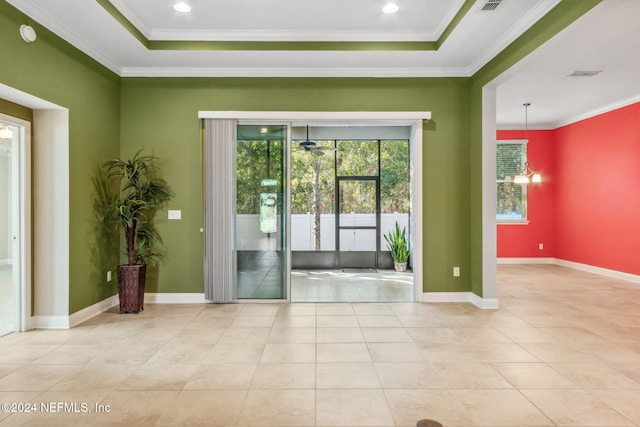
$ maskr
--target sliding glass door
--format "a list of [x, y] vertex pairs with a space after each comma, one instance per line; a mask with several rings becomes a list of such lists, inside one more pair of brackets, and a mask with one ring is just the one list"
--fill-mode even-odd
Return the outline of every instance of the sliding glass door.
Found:
[[20, 184], [21, 174], [20, 149], [24, 144], [25, 128], [7, 121], [0, 117], [0, 336], [19, 330], [20, 326], [20, 310], [22, 278], [21, 273], [21, 236], [20, 225], [21, 202]]
[[237, 283], [237, 299], [286, 299], [289, 270], [287, 248], [287, 151], [288, 125], [250, 125], [240, 124], [237, 128], [236, 161], [236, 208], [235, 212]]

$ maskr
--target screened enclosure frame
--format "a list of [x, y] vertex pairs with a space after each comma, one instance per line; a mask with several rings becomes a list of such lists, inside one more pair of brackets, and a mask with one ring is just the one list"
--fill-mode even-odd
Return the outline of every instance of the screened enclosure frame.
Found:
[[[413, 277], [414, 301], [423, 301], [423, 268], [422, 264], [423, 248], [423, 240], [421, 230], [423, 230], [422, 171], [423, 121], [431, 119], [431, 112], [399, 111], [386, 112], [382, 111], [368, 112], [357, 111], [349, 112], [275, 111], [199, 111], [198, 115], [199, 119], [227, 119], [236, 120], [240, 123], [260, 124], [265, 123], [281, 124], [285, 122], [320, 122], [325, 123], [329, 122], [342, 125], [351, 123], [396, 126], [409, 126], [410, 132], [411, 174], [410, 178], [411, 210], [413, 214], [411, 218], [411, 228], [416, 231], [411, 235], [410, 244], [414, 260]], [[291, 254], [289, 242], [287, 253]], [[206, 203], [207, 195], [205, 190], [204, 198]], [[290, 241], [290, 230], [288, 230], [288, 237]], [[289, 288], [286, 296], [290, 295]], [[231, 246], [227, 250], [232, 251]]]

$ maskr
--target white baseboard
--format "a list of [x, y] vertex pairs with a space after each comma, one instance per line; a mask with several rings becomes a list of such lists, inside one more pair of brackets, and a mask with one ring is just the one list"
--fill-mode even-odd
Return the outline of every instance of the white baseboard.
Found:
[[422, 302], [443, 302], [447, 303], [452, 302], [470, 302], [470, 296], [471, 292], [424, 292], [422, 298]]
[[119, 303], [118, 295], [114, 295], [99, 302], [74, 313], [69, 316], [69, 322], [71, 328], [111, 308]]
[[555, 258], [549, 257], [543, 258], [497, 258], [497, 264], [555, 264]]
[[68, 329], [77, 325], [101, 313], [118, 304], [118, 296], [114, 295], [72, 314], [68, 316], [55, 316], [37, 315], [30, 318], [28, 329]]
[[627, 281], [635, 283], [640, 285], [640, 275], [636, 275], [628, 273], [617, 271], [575, 262], [559, 259], [555, 259], [554, 264], [574, 269], [588, 272], [604, 276]]
[[69, 321], [69, 316], [54, 316], [36, 315], [38, 316], [33, 316], [31, 321], [30, 326], [35, 329], [69, 329], [70, 326]]
[[174, 304], [197, 303], [206, 303], [205, 297], [205, 293], [145, 293], [145, 303], [166, 304]]
[[425, 292], [422, 296], [422, 302], [429, 303], [452, 303], [469, 302], [482, 309], [499, 309], [499, 301], [494, 298], [482, 298], [471, 292]]
[[500, 309], [499, 300], [496, 298], [484, 298], [480, 297], [473, 293], [470, 293], [470, 302], [477, 306], [478, 308], [485, 309]]
[[585, 264], [556, 258], [497, 258], [497, 264], [552, 264], [566, 267], [591, 273], [613, 278], [640, 284], [640, 275], [637, 275]]
[[[30, 328], [37, 329], [67, 329], [76, 326], [97, 315], [119, 304], [119, 298], [117, 294], [112, 296], [72, 314], [69, 316], [33, 316], [30, 322]], [[145, 303], [167, 304], [200, 303], [206, 303], [204, 293], [145, 293]]]

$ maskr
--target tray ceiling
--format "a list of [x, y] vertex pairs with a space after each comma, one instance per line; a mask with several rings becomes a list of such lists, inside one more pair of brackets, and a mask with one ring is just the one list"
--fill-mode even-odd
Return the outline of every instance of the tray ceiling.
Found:
[[559, 0], [504, 1], [493, 11], [482, 11], [485, 1], [463, 0], [396, 0], [400, 8], [396, 14], [382, 13], [383, 1], [359, 0], [274, 0], [267, 2], [260, 0], [213, 1], [209, 0], [187, 0], [193, 9], [187, 15], [174, 11], [172, 0], [6, 0], [121, 76], [342, 76], [389, 77], [468, 76], [472, 74], [555, 6]]
[[[467, 77], [472, 75], [558, 4], [558, 0], [395, 0], [400, 10], [394, 14], [382, 14], [383, 0], [233, 0], [184, 0], [193, 8], [187, 15], [173, 10], [174, 0], [5, 0], [120, 76], [127, 77], [218, 77]], [[503, 128], [523, 128], [525, 102], [529, 102], [529, 128], [554, 128], [640, 99], [640, 0], [604, 0], [594, 8], [497, 79], [497, 124]], [[575, 71], [602, 71], [593, 77], [567, 77]], [[483, 10], [488, 4], [497, 6], [492, 10]]]

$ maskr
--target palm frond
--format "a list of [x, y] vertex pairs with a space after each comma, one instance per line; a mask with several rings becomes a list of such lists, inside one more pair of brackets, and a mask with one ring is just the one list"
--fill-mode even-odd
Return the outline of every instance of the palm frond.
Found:
[[101, 168], [101, 177], [106, 183], [99, 191], [112, 191], [110, 185], [118, 186], [118, 192], [104, 197], [108, 202], [103, 207], [105, 221], [109, 221], [122, 227], [127, 245], [127, 255], [129, 264], [144, 263], [158, 258], [160, 253], [158, 246], [161, 241], [151, 222], [156, 212], [174, 196], [170, 186], [165, 180], [157, 176], [159, 168], [156, 156], [142, 154], [143, 150], [139, 150], [134, 156], [127, 160], [113, 159], [106, 161]]

